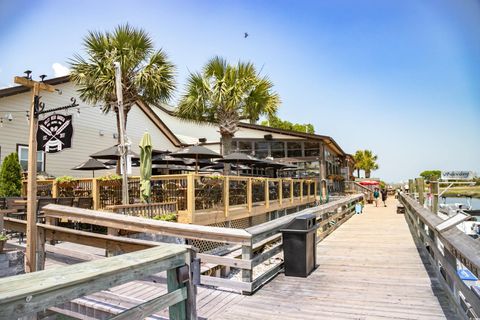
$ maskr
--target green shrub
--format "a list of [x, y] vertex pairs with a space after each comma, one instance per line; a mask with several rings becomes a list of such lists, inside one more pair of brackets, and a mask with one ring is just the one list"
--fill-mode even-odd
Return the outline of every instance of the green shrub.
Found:
[[177, 215], [174, 213], [166, 213], [168, 214], [158, 215], [154, 216], [153, 219], [156, 220], [164, 221], [175, 222], [177, 221]]
[[19, 162], [17, 153], [12, 153], [4, 159], [0, 172], [0, 196], [8, 197], [19, 196], [21, 195], [22, 182], [21, 171], [21, 167]]
[[103, 181], [122, 180], [122, 176], [114, 174], [108, 174], [110, 175], [103, 176], [98, 178], [98, 180]]
[[75, 182], [78, 180], [71, 176], [60, 176], [55, 179], [56, 182], [61, 184], [62, 183]]
[[0, 241], [5, 241], [9, 239], [7, 236], [1, 233], [0, 234]]

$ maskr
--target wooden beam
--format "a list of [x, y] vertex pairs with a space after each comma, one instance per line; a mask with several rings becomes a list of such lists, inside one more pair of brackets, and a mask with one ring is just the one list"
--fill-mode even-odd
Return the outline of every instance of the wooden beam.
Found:
[[[171, 269], [167, 270], [167, 287], [169, 292], [174, 292], [180, 289], [186, 289], [185, 284], [179, 281], [179, 268], [174, 268], [176, 269]], [[182, 299], [175, 304], [170, 305], [169, 310], [169, 319], [174, 320], [184, 320], [187, 318], [186, 309], [186, 305], [185, 300]]]
[[0, 319], [10, 319], [22, 317], [91, 293], [109, 288], [154, 274], [184, 265], [188, 251], [186, 247], [178, 245], [169, 245], [163, 244], [154, 248], [105, 259], [62, 267], [0, 279]]
[[35, 85], [38, 85], [38, 89], [41, 90], [50, 92], [54, 92], [55, 91], [55, 87], [46, 83], [42, 82], [39, 82], [21, 77], [16, 76], [15, 78], [14, 76], [14, 83], [30, 88], [34, 88]]

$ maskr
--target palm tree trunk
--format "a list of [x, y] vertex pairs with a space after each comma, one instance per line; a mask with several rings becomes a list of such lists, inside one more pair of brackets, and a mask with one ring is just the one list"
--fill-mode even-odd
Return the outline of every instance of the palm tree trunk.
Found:
[[[229, 134], [224, 134], [221, 136], [222, 146], [222, 153], [224, 156], [229, 154], [231, 153], [231, 149], [232, 141], [233, 136]], [[230, 164], [228, 163], [224, 163], [224, 175], [229, 175], [230, 173]]]
[[370, 170], [365, 170], [365, 176], [366, 178], [370, 178], [370, 174], [371, 174]]
[[358, 167], [357, 172], [357, 178], [360, 178], [360, 170]]
[[[120, 119], [119, 115], [118, 110], [114, 113], [116, 114], [117, 134], [117, 144], [120, 144]], [[124, 123], [125, 123], [124, 129], [124, 133], [126, 131], [128, 115], [128, 111], [130, 110], [130, 107], [126, 108], [124, 108], [124, 113], [125, 119]], [[121, 174], [121, 166], [120, 159], [117, 160], [116, 170], [116, 174], [119, 175]]]

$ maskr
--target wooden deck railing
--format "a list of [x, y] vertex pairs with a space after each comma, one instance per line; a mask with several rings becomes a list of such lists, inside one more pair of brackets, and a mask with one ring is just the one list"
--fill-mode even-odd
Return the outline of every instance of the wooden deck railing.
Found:
[[168, 307], [170, 319], [196, 319], [196, 293], [190, 274], [190, 266], [192, 259], [192, 251], [186, 247], [180, 245], [160, 244], [152, 248], [114, 257], [31, 273], [0, 279], [0, 319], [15, 319], [27, 316], [34, 316], [50, 307], [70, 301], [76, 298], [149, 276], [163, 271], [167, 271], [167, 281], [168, 293], [145, 302], [116, 315], [111, 319], [142, 319], [156, 312]]
[[[177, 223], [147, 219], [139, 217], [122, 215], [100, 211], [88, 210], [51, 204], [43, 208], [48, 221], [55, 219], [65, 219], [102, 226], [112, 229], [159, 234], [179, 238], [185, 241], [194, 240], [210, 241], [227, 247], [229, 254], [223, 255], [213, 252], [204, 252], [197, 255], [201, 260], [205, 270], [216, 270], [217, 275], [226, 274], [234, 270], [241, 270], [241, 276], [237, 279], [231, 279], [205, 274], [201, 276], [200, 284], [224, 287], [247, 293], [254, 292], [264, 283], [277, 274], [282, 267], [282, 263], [277, 264], [266, 272], [258, 274], [255, 267], [267, 260], [282, 252], [281, 234], [279, 230], [297, 216], [307, 213], [315, 213], [320, 226], [317, 232], [318, 241], [324, 238], [354, 214], [354, 205], [364, 197], [360, 194], [346, 197], [320, 206], [314, 207], [261, 224], [247, 229], [237, 229]], [[143, 242], [132, 242], [130, 238], [124, 245], [119, 239], [126, 239], [121, 237], [106, 235], [95, 235], [90, 238], [85, 235], [92, 233], [76, 231], [74, 236], [60, 227], [45, 225], [41, 225], [47, 234], [47, 240], [66, 240], [98, 246], [104, 246], [108, 249], [113, 249], [117, 252], [124, 251], [124, 246], [130, 250], [150, 244]], [[12, 218], [6, 218], [6, 228], [12, 228]]]
[[[310, 179], [269, 178], [199, 174], [190, 174], [151, 176], [151, 202], [177, 202], [180, 222], [207, 225], [229, 220], [240, 219], [262, 214], [279, 209], [283, 209], [314, 202], [318, 193], [318, 181]], [[92, 197], [94, 209], [101, 210], [121, 204], [121, 192], [122, 184], [121, 180], [102, 180], [102, 178], [84, 178], [61, 184], [53, 180], [38, 180], [38, 196], [67, 197]], [[129, 195], [131, 204], [140, 202], [140, 190], [139, 177], [129, 177]], [[24, 183], [24, 194], [26, 185]]]
[[106, 209], [114, 212], [120, 214], [149, 218], [153, 218], [157, 216], [161, 216], [169, 214], [178, 214], [177, 201], [170, 201], [172, 202], [150, 203], [140, 203], [124, 205], [117, 205], [107, 206]]
[[439, 216], [426, 209], [415, 200], [414, 192], [409, 195], [401, 193], [399, 199], [405, 208], [406, 215], [406, 219], [410, 226], [414, 237], [418, 243], [419, 247], [426, 251], [431, 264], [434, 268], [440, 281], [453, 302], [455, 303], [459, 312], [463, 319], [478, 319], [480, 316], [480, 298], [478, 291], [474, 292], [473, 286], [467, 284], [461, 280], [458, 274], [460, 264], [480, 279], [480, 242], [468, 236], [453, 225], [451, 228], [443, 229], [438, 230], [438, 226], [444, 222]]

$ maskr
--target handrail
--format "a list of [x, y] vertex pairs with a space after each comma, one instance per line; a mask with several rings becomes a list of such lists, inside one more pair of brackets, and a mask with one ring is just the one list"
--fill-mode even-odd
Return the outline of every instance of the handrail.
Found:
[[[35, 314], [49, 307], [70, 301], [84, 295], [113, 287], [163, 271], [167, 271], [168, 287], [168, 293], [117, 315], [114, 319], [128, 319], [132, 314], [139, 315], [143, 318], [165, 307], [169, 307], [171, 319], [196, 319], [195, 302], [195, 293], [189, 272], [181, 272], [180, 269], [187, 269], [191, 261], [191, 253], [185, 246], [168, 244], [163, 244], [153, 248], [139, 251], [114, 257], [10, 277], [0, 279], [0, 319], [11, 319]], [[147, 303], [150, 308], [144, 308]]]
[[479, 279], [480, 275], [480, 242], [470, 237], [466, 234], [462, 232], [456, 227], [444, 230], [436, 228], [444, 221], [440, 217], [426, 209], [413, 198], [413, 194], [407, 195], [402, 192], [399, 195], [399, 200], [405, 208], [406, 218], [412, 230], [412, 234], [422, 249], [427, 251], [430, 262], [450, 299], [457, 307], [458, 314], [464, 319], [472, 319], [480, 317], [480, 298], [472, 291], [472, 289], [461, 280], [457, 272], [457, 266], [459, 262]]

